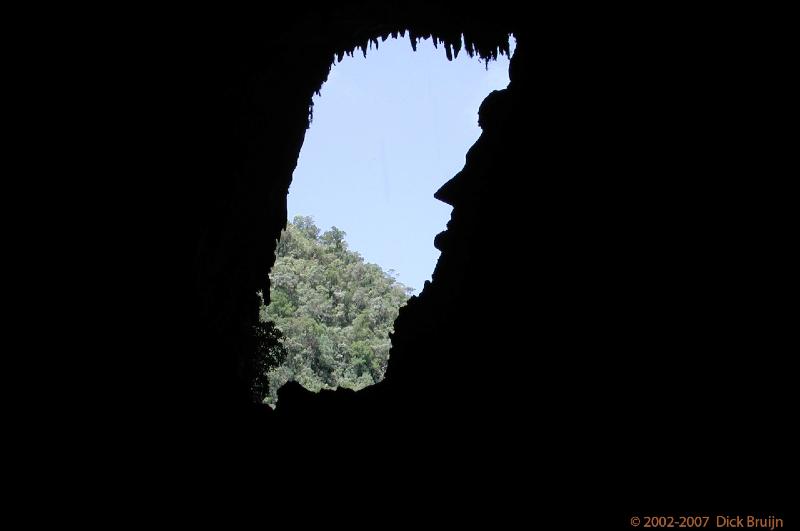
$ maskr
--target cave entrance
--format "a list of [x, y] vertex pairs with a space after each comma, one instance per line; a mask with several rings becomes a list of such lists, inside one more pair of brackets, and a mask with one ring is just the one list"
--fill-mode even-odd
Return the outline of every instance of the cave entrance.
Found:
[[463, 167], [465, 153], [481, 134], [476, 115], [480, 104], [490, 92], [507, 87], [509, 58], [501, 54], [496, 61], [485, 62], [464, 52], [449, 61], [444, 50], [429, 39], [417, 42], [415, 52], [405, 39], [388, 39], [362, 56], [354, 53], [333, 64], [328, 79], [313, 100], [313, 119], [304, 141], [288, 197], [289, 223], [278, 246], [277, 259], [271, 273], [271, 305], [261, 307], [261, 321], [273, 321], [284, 335], [285, 359], [267, 373], [270, 393], [264, 402], [275, 406], [278, 387], [294, 379], [312, 392], [341, 386], [358, 390], [381, 380], [388, 364], [391, 331], [400, 306], [429, 280], [440, 252], [433, 247], [433, 237], [445, 227], [452, 207], [434, 199], [432, 194]]

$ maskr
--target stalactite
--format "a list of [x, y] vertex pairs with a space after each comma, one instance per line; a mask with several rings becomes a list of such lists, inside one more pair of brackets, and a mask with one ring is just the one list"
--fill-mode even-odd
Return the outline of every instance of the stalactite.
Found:
[[464, 36], [464, 45], [467, 52], [470, 58], [474, 57], [475, 53], [475, 46], [473, 41], [469, 35], [465, 31]]
[[479, 57], [488, 69], [488, 61], [497, 60], [499, 54], [510, 56], [510, 40], [511, 34], [498, 33], [495, 40], [477, 40], [467, 32], [454, 32], [436, 33], [426, 30], [417, 32], [405, 28], [390, 30], [383, 27], [380, 32], [364, 37], [358, 37], [357, 41], [350, 44], [344, 44], [342, 48], [334, 54], [332, 64], [340, 63], [346, 55], [353, 58], [356, 50], [360, 50], [366, 59], [368, 49], [372, 50], [373, 45], [377, 51], [381, 40], [385, 42], [391, 35], [392, 38], [405, 37], [406, 31], [413, 51], [417, 51], [417, 46], [420, 41], [431, 39], [434, 46], [438, 51], [439, 44], [443, 45], [447, 59], [451, 61], [456, 58], [461, 51], [465, 49], [470, 58]]
[[510, 45], [508, 36], [506, 36], [506, 38], [500, 45], [501, 52], [510, 57]]

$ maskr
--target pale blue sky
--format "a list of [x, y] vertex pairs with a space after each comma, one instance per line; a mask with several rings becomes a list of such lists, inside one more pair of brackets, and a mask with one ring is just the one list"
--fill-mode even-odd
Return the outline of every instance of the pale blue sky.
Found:
[[463, 167], [465, 154], [481, 133], [477, 123], [477, 110], [483, 99], [493, 90], [504, 88], [508, 85], [508, 58], [503, 56], [488, 65], [462, 51], [457, 59], [448, 62], [443, 47], [435, 48], [430, 40], [420, 42], [414, 53], [407, 38], [381, 42], [378, 50], [369, 50], [365, 59], [360, 51], [334, 65], [320, 95], [314, 97], [313, 123], [307, 132], [288, 197], [289, 218], [299, 215], [310, 215], [323, 231], [335, 226], [345, 231], [350, 249], [359, 252], [367, 261], [395, 271], [399, 281], [419, 292], [430, 277], [440, 252], [433, 247], [433, 236], [445, 229], [452, 208], [434, 199], [433, 193]]

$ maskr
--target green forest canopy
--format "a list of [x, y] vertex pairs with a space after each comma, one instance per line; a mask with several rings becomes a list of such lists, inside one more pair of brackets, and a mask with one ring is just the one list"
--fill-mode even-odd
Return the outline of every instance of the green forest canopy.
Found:
[[321, 234], [311, 217], [295, 216], [282, 233], [277, 250], [276, 262], [271, 273], [271, 305], [261, 305], [260, 322], [271, 332], [271, 320], [283, 335], [282, 342], [285, 348], [281, 353], [282, 362], [266, 371], [269, 395], [263, 401], [273, 406], [277, 403], [277, 388], [294, 379], [313, 392], [340, 386], [357, 390], [381, 381], [387, 366], [390, 346], [389, 334], [400, 308], [410, 297], [412, 290], [397, 282], [390, 272], [384, 272], [378, 265], [366, 263], [358, 253], [348, 249], [344, 232], [335, 227]]

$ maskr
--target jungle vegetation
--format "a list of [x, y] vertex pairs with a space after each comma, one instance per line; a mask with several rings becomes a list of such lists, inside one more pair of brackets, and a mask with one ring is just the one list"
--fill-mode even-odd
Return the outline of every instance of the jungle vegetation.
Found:
[[400, 307], [408, 300], [413, 290], [397, 282], [391, 269], [387, 272], [377, 265], [365, 262], [359, 254], [349, 249], [343, 231], [335, 227], [322, 233], [311, 217], [297, 215], [281, 234], [271, 275], [271, 303], [267, 306], [262, 303], [259, 324], [256, 331], [260, 352], [256, 382], [263, 402], [274, 406], [277, 401], [277, 390], [288, 381], [295, 380], [311, 391], [344, 387], [357, 390], [382, 380], [389, 358], [390, 340], [389, 336]]

